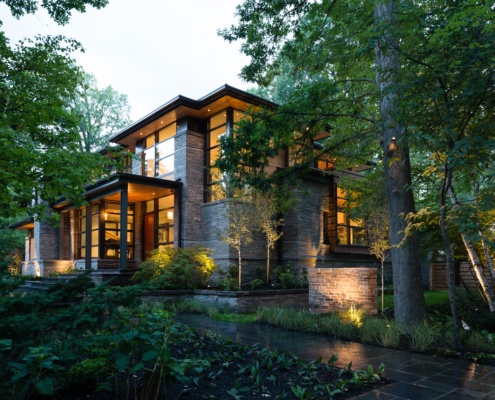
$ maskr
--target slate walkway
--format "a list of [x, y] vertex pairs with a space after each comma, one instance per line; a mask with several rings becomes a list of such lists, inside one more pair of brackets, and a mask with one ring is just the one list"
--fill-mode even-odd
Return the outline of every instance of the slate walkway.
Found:
[[481, 366], [461, 360], [450, 360], [395, 350], [388, 349], [333, 339], [319, 335], [288, 331], [267, 326], [239, 324], [214, 320], [206, 316], [196, 315], [179, 315], [176, 320], [194, 326], [203, 331], [212, 331], [230, 339], [239, 340], [245, 344], [258, 344], [267, 348], [288, 350], [304, 359], [314, 360], [321, 356], [324, 361], [329, 359], [336, 352], [339, 356], [338, 366], [345, 367], [351, 360], [355, 369], [366, 368], [370, 363], [375, 369], [382, 363], [386, 364], [384, 376], [394, 381], [390, 385], [354, 398], [361, 400], [402, 400], [406, 399], [417, 400], [442, 400], [495, 399], [495, 367]]

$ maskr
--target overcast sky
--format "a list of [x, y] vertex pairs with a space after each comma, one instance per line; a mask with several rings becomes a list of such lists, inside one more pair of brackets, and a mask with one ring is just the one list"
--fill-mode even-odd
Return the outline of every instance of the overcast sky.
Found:
[[2, 28], [13, 43], [20, 39], [38, 34], [61, 34], [79, 40], [85, 49], [85, 54], [75, 54], [78, 63], [87, 72], [92, 73], [97, 77], [99, 87], [110, 85], [119, 92], [127, 95], [132, 108], [132, 119], [136, 120], [180, 94], [195, 99], [200, 98], [226, 83], [242, 89], [252, 86], [241, 81], [237, 75], [248, 60], [240, 54], [240, 43], [229, 44], [217, 35], [217, 30], [235, 23], [234, 13], [237, 1], [233, 0], [160, 0], [110, 0], [109, 5], [101, 10], [89, 9], [85, 14], [74, 14], [67, 26], [58, 26], [42, 11], [23, 17], [19, 20], [12, 18], [9, 9], [0, 2], [0, 18], [4, 24]]

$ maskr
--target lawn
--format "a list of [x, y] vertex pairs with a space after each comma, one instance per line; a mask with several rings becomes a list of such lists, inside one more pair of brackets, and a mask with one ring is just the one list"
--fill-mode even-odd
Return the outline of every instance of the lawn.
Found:
[[[424, 291], [424, 295], [425, 301], [427, 308], [431, 308], [435, 306], [443, 304], [447, 304], [449, 300], [448, 292], [444, 291]], [[394, 304], [393, 300], [394, 296], [391, 294], [386, 294], [384, 297], [384, 305], [386, 309], [393, 310], [393, 304]], [[378, 296], [379, 298], [379, 304], [381, 308], [381, 292]]]

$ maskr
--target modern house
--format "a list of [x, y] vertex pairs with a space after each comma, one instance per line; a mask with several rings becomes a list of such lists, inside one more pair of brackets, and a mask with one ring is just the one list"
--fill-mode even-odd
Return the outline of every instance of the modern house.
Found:
[[[220, 151], [218, 137], [229, 132], [249, 107], [275, 107], [277, 105], [251, 94], [226, 85], [198, 100], [179, 96], [114, 135], [109, 141], [121, 145], [131, 154], [124, 170], [87, 185], [85, 194], [88, 204], [80, 209], [69, 201], [62, 200], [52, 205], [53, 211], [60, 214], [60, 226], [54, 227], [42, 221], [28, 220], [15, 224], [14, 229], [27, 229], [26, 252], [23, 273], [43, 276], [72, 267], [82, 270], [105, 271], [133, 271], [146, 258], [150, 251], [161, 246], [185, 247], [199, 245], [212, 249], [214, 257], [221, 267], [236, 263], [237, 253], [219, 240], [217, 232], [226, 222], [222, 210], [224, 202], [218, 189], [218, 171], [212, 166]], [[305, 175], [301, 189], [296, 194], [300, 199], [296, 207], [284, 217], [283, 235], [273, 256], [272, 265], [289, 263], [294, 270], [321, 268], [374, 267], [377, 261], [369, 253], [361, 222], [350, 218], [344, 206], [346, 201], [344, 193], [338, 186], [341, 174], [360, 175], [357, 171], [336, 171], [330, 159], [316, 161], [311, 171]], [[264, 240], [254, 241], [244, 253], [245, 269], [248, 279], [257, 265], [264, 265], [266, 254]], [[284, 168], [292, 162], [289, 155], [284, 153], [273, 159], [269, 168]]]

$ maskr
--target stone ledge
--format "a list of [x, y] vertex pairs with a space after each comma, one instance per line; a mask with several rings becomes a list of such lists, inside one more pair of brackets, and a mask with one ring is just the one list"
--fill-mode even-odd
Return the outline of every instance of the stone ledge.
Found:
[[211, 305], [230, 308], [233, 312], [244, 313], [254, 312], [261, 306], [265, 305], [284, 306], [288, 306], [301, 309], [308, 309], [308, 289], [285, 289], [281, 290], [240, 291], [234, 292], [211, 290], [158, 290], [145, 293], [142, 297], [143, 301], [166, 301], [190, 299], [196, 300], [207, 305]]

